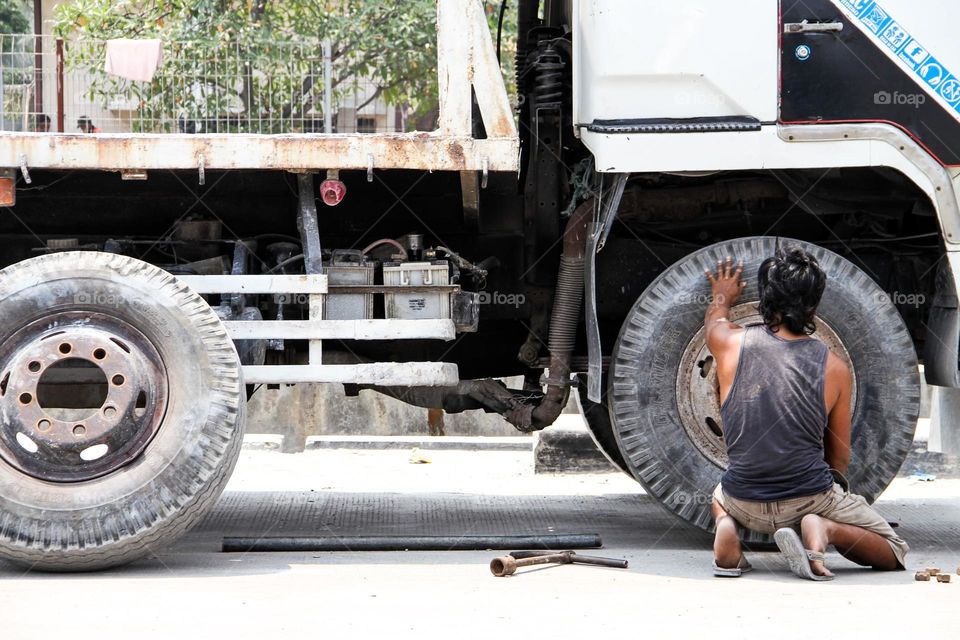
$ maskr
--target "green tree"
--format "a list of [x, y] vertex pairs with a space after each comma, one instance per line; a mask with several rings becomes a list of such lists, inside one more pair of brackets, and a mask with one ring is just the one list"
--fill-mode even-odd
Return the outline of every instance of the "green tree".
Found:
[[32, 21], [29, 17], [30, 4], [24, 0], [0, 0], [0, 86], [3, 90], [0, 94], [0, 127], [5, 129], [23, 127], [25, 122], [21, 108], [24, 86], [32, 80], [32, 66], [35, 58], [31, 55], [34, 46], [35, 38], [22, 35], [31, 33]]
[[[321, 41], [332, 42], [334, 73], [330, 91], [335, 103], [353, 96], [361, 108], [376, 99], [406, 108], [411, 122], [419, 122], [435, 113], [437, 100], [435, 0], [75, 0], [55, 7], [55, 31], [67, 40], [67, 67], [87, 69], [92, 75], [90, 94], [109, 101], [120, 95], [134, 95], [141, 118], [140, 130], [170, 129], [175, 122], [201, 120], [216, 113], [218, 130], [242, 130], [255, 120], [258, 131], [281, 132], [301, 127], [314, 129], [322, 118], [323, 84]], [[160, 39], [167, 45], [164, 66], [153, 83], [129, 83], [98, 71], [102, 65], [104, 40], [123, 37]], [[486, 4], [499, 10], [499, 1]]]
[[[503, 2], [503, 0], [484, 0], [484, 4], [495, 46], [500, 33], [500, 46], [501, 68], [511, 100], [516, 100], [516, 87], [515, 58], [517, 49], [518, 25], [517, 0]], [[501, 10], [503, 10], [502, 30], [500, 20]]]
[[28, 33], [31, 29], [31, 21], [28, 17], [30, 8], [30, 3], [23, 0], [5, 0], [0, 6], [0, 34], [19, 34]]
[[[58, 34], [68, 39], [67, 65], [93, 72], [91, 92], [109, 100], [125, 92], [133, 92], [148, 125], [173, 119], [199, 120], [216, 115], [219, 130], [232, 130], [229, 114], [243, 113], [244, 119], [281, 131], [322, 121], [323, 86], [322, 40], [333, 43], [334, 80], [330, 90], [335, 101], [357, 93], [362, 78], [365, 103], [381, 98], [391, 104], [409, 105], [415, 113], [435, 92], [436, 41], [433, 0], [322, 2], [303, 0], [154, 0], [146, 2], [103, 0], [76, 0], [56, 6], [55, 27]], [[102, 41], [119, 37], [161, 39], [166, 45], [165, 65], [151, 85], [133, 84], [96, 72], [104, 55]]]

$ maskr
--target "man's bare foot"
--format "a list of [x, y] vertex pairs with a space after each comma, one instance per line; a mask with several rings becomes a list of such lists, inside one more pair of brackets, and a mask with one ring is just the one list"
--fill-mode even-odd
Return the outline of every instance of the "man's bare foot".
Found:
[[[830, 522], [822, 517], [812, 514], [807, 514], [801, 521], [801, 536], [804, 546], [807, 550], [824, 553], [829, 543], [829, 530]], [[811, 561], [810, 566], [815, 575], [832, 577], [835, 575], [827, 569], [822, 561]]]
[[716, 534], [714, 546], [715, 559], [718, 567], [725, 568], [735, 568], [739, 566], [742, 558], [742, 552], [740, 540], [738, 534], [736, 521], [727, 514], [719, 518], [716, 523]]

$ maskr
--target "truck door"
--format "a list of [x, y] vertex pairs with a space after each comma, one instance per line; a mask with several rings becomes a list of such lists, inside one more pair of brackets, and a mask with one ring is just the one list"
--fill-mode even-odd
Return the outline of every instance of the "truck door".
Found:
[[781, 123], [887, 122], [903, 129], [945, 165], [960, 165], [960, 75], [960, 45], [954, 30], [960, 15], [960, 5], [951, 0], [929, 0], [922, 2], [907, 0], [793, 0], [781, 2]]

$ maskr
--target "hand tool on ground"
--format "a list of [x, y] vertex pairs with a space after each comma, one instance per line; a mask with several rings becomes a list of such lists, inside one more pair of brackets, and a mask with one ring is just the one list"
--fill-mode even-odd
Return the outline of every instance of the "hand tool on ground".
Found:
[[625, 560], [579, 555], [572, 551], [562, 552], [514, 552], [507, 556], [496, 558], [490, 562], [491, 572], [498, 577], [502, 577], [514, 574], [518, 568], [546, 564], [581, 564], [626, 569], [629, 563]]

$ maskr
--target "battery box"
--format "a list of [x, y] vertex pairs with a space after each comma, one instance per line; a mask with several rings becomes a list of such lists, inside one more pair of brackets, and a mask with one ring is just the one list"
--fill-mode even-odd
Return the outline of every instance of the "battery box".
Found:
[[[390, 293], [384, 295], [385, 307], [385, 318], [390, 319], [451, 319], [450, 292], [427, 293], [419, 292], [410, 294]], [[431, 262], [383, 263], [383, 281], [386, 286], [400, 287], [409, 286], [413, 287], [444, 286], [449, 284], [450, 278], [448, 261], [432, 261]]]

